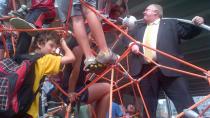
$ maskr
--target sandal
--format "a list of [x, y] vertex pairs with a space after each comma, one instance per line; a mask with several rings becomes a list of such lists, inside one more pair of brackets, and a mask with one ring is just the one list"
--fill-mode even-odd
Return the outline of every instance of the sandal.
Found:
[[118, 56], [110, 50], [106, 52], [99, 52], [96, 58], [97, 62], [99, 62], [99, 63], [107, 65], [108, 63], [108, 65], [113, 64], [115, 64], [117, 59], [118, 59]]
[[102, 72], [105, 68], [106, 66], [102, 64], [97, 62], [95, 58], [87, 58], [89, 59], [85, 59], [84, 63], [85, 65], [83, 70], [87, 72], [91, 72], [96, 73]]

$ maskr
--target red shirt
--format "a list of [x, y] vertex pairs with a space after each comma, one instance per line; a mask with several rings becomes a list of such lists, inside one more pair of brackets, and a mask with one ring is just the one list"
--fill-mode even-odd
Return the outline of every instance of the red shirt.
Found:
[[55, 8], [54, 5], [55, 0], [32, 0], [32, 4], [31, 9], [42, 8], [54, 9]]

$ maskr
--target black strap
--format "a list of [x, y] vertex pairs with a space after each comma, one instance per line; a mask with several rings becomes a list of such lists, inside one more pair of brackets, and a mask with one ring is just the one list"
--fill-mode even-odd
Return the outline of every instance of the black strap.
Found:
[[[39, 91], [40, 92], [42, 86], [46, 76], [43, 76], [40, 82], [40, 84], [36, 91], [35, 91], [35, 93], [33, 93], [32, 97], [27, 102], [28, 105], [22, 111], [20, 111], [21, 113], [18, 113], [18, 114], [24, 114], [24, 115], [27, 114], [26, 112], [29, 110], [36, 97]], [[33, 92], [33, 86], [32, 86], [32, 92]], [[33, 85], [34, 85], [34, 82], [33, 82]], [[31, 74], [30, 74], [31, 75]], [[34, 80], [35, 81], [35, 80]], [[30, 96], [29, 97], [30, 97]]]
[[32, 100], [33, 98], [33, 102], [35, 98], [38, 93], [39, 92], [40, 92], [46, 77], [46, 74], [45, 77], [44, 75], [40, 81], [39, 87], [37, 89], [33, 95]]
[[43, 54], [33, 53], [29, 53], [31, 54], [26, 54], [16, 55], [13, 57], [12, 58], [13, 60], [19, 64], [23, 63], [22, 62], [22, 61], [27, 60], [31, 61], [33, 63], [40, 58], [44, 56]]

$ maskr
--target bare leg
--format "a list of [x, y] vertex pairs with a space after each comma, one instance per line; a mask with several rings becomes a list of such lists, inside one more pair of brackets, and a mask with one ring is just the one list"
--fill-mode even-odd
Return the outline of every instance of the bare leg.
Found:
[[94, 12], [93, 12], [87, 8], [83, 7], [83, 11], [88, 22], [90, 28], [93, 35], [100, 50], [100, 51], [104, 52], [108, 51], [108, 50], [104, 34], [101, 24], [99, 21], [99, 20]]
[[109, 94], [110, 84], [106, 83], [96, 83], [94, 84], [88, 88], [89, 95], [88, 98], [88, 103], [93, 103], [91, 102], [98, 101], [96, 102], [96, 106], [95, 110], [97, 115], [97, 118], [105, 118], [109, 108]]
[[[69, 92], [73, 92], [75, 90], [76, 86], [78, 80], [77, 80], [79, 76], [80, 70], [80, 66], [82, 62], [82, 60], [83, 52], [82, 52], [80, 47], [78, 46], [77, 46], [72, 49], [72, 50], [76, 58], [76, 59], [72, 65], [73, 65], [73, 68], [71, 73], [69, 77], [69, 81], [68, 84], [69, 82], [68, 86]], [[68, 66], [70, 65], [66, 65], [66, 67]]]
[[89, 104], [88, 107], [90, 115], [91, 118], [97, 118], [95, 111], [94, 106], [93, 104]]
[[88, 39], [87, 34], [85, 29], [84, 20], [82, 16], [74, 16], [73, 18], [72, 16], [73, 25], [73, 29], [75, 36], [77, 40], [77, 41], [81, 47], [84, 53], [86, 58], [94, 57], [93, 56], [93, 54], [92, 54]]
[[95, 107], [96, 110], [97, 116], [99, 118], [106, 118], [106, 115], [108, 111], [109, 107], [109, 94], [107, 94], [99, 101], [98, 102], [96, 105], [96, 109]]

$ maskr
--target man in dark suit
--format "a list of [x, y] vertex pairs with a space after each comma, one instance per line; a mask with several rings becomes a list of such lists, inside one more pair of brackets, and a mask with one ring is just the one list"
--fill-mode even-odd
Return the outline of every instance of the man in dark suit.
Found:
[[[198, 27], [191, 25], [179, 22], [176, 20], [167, 20], [161, 19], [163, 15], [163, 11], [161, 6], [156, 4], [152, 4], [147, 7], [143, 13], [144, 17], [144, 24], [140, 24], [133, 30], [129, 33], [134, 36], [137, 42], [141, 42], [145, 45], [160, 50], [169, 54], [177, 57], [182, 58], [182, 55], [178, 47], [181, 42], [180, 39], [189, 39], [194, 37], [202, 31]], [[173, 71], [162, 68], [158, 68], [150, 74], [147, 77], [140, 81], [140, 86], [151, 118], [156, 118], [156, 112], [160, 87], [173, 102], [175, 106], [178, 113], [182, 112], [184, 108], [185, 109], [189, 107], [194, 104], [194, 102], [191, 96], [188, 91], [186, 84], [185, 86], [185, 81], [181, 78], [181, 74]], [[180, 63], [166, 57], [156, 52], [141, 46], [137, 44], [131, 45], [133, 43], [128, 40], [124, 40], [127, 45], [131, 46], [132, 53], [133, 54], [129, 55], [130, 73], [133, 77], [137, 79], [147, 72], [155, 66], [155, 64], [151, 63], [151, 59], [160, 64], [163, 65], [175, 68], [180, 68]], [[197, 16], [193, 18], [192, 22], [198, 25], [202, 24], [205, 20], [201, 17]], [[139, 51], [143, 53], [146, 58], [137, 54]], [[144, 112], [144, 118], [146, 115]]]

